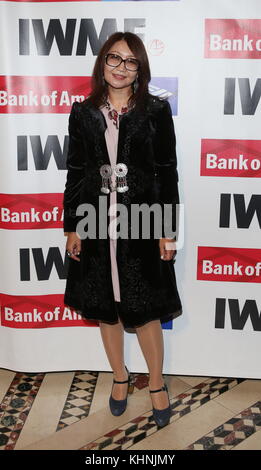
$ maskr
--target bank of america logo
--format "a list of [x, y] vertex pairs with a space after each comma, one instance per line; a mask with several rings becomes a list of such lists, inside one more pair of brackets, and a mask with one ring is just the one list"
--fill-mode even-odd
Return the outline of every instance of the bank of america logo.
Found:
[[169, 99], [169, 97], [173, 96], [174, 94], [174, 93], [170, 91], [163, 88], [157, 87], [158, 86], [149, 85], [149, 89], [150, 93], [156, 96], [160, 96], [158, 97]]
[[151, 83], [149, 85], [149, 91], [151, 94], [168, 100], [170, 104], [172, 111], [172, 115], [177, 115], [178, 107], [178, 79], [175, 77], [152, 77]]

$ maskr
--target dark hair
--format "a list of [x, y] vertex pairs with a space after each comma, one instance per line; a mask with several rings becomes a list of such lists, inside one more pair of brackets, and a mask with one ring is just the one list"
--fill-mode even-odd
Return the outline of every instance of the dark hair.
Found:
[[107, 96], [107, 84], [103, 79], [105, 56], [114, 43], [121, 40], [125, 40], [132, 52], [139, 61], [140, 65], [138, 72], [138, 87], [136, 91], [129, 99], [128, 105], [135, 106], [142, 109], [149, 94], [148, 85], [151, 79], [151, 73], [147, 53], [142, 40], [135, 34], [131, 32], [117, 32], [112, 34], [102, 46], [97, 57], [93, 70], [91, 81], [91, 87], [92, 89], [88, 99], [94, 106], [98, 107], [105, 103]]

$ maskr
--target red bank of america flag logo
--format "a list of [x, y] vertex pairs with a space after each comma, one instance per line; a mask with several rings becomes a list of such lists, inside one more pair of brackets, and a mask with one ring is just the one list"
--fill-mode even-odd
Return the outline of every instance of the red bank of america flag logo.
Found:
[[226, 58], [261, 59], [261, 19], [205, 19], [205, 58]]
[[261, 140], [250, 140], [228, 139], [202, 139], [201, 144], [201, 176], [211, 176], [253, 178], [261, 178]]
[[11, 328], [17, 328], [21, 329], [26, 328], [40, 328], [61, 327], [84, 326], [90, 326], [97, 327], [98, 323], [94, 321], [89, 321], [83, 318], [74, 310], [63, 303], [63, 294], [35, 295], [9, 295], [1, 293], [0, 296], [0, 325]]
[[198, 258], [197, 279], [200, 280], [211, 281], [255, 283], [261, 283], [261, 249], [248, 248], [218, 247], [200, 246], [198, 248]]

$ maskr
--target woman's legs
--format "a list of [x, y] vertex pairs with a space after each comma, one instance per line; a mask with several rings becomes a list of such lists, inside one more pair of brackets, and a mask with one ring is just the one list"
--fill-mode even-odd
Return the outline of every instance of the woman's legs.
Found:
[[[150, 390], [161, 388], [164, 384], [164, 380], [162, 376], [162, 371], [164, 351], [164, 346], [162, 330], [160, 320], [153, 320], [142, 326], [136, 328], [136, 332], [140, 346], [149, 370], [149, 386]], [[104, 346], [109, 362], [114, 373], [115, 380], [123, 381], [129, 379], [125, 368], [124, 351], [124, 328], [120, 318], [117, 324], [111, 325], [100, 321], [100, 331]], [[168, 406], [168, 401], [167, 392], [150, 393], [154, 408], [163, 409]], [[112, 397], [119, 400], [126, 398], [128, 383], [124, 384], [114, 384]]]
[[[111, 325], [100, 321], [100, 331], [104, 346], [109, 362], [114, 373], [114, 380], [124, 381], [128, 379], [128, 375], [125, 368], [124, 353], [124, 328], [120, 320], [117, 324]], [[113, 398], [117, 400], [123, 400], [126, 396], [128, 385], [127, 383], [123, 384], [114, 384], [112, 394]]]
[[[159, 320], [152, 320], [144, 325], [136, 328], [137, 337], [149, 370], [149, 390], [155, 390], [161, 388], [164, 384], [164, 380], [162, 376], [162, 372], [164, 352], [164, 344], [161, 324]], [[162, 391], [150, 394], [154, 407], [158, 409], [163, 409], [167, 407], [169, 403], [167, 393]]]

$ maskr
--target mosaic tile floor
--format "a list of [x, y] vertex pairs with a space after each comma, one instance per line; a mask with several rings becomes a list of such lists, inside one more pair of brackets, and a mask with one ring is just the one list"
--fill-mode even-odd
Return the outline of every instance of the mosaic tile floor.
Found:
[[132, 373], [134, 384], [134, 393], [129, 397], [127, 410], [119, 417], [115, 417], [110, 414], [108, 403], [112, 381], [112, 373], [87, 371], [44, 373], [21, 373], [0, 368], [0, 450], [43, 449], [107, 450], [158, 449], [202, 450], [261, 449], [261, 380], [234, 378], [200, 377], [164, 375], [168, 387], [172, 411], [170, 423], [162, 429], [158, 428], [153, 418], [151, 402], [148, 389], [148, 375]]

